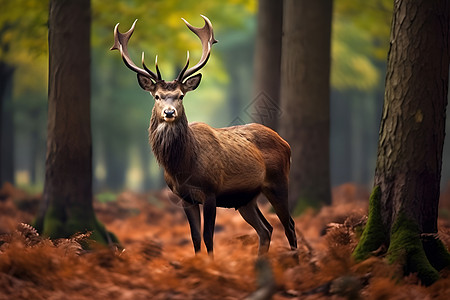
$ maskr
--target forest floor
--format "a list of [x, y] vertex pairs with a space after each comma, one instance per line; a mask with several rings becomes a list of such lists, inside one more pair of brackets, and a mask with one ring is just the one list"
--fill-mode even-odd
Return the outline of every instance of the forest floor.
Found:
[[[333, 204], [316, 212], [307, 212], [295, 219], [299, 247], [297, 256], [289, 250], [282, 226], [268, 205], [262, 205], [262, 211], [274, 228], [272, 243], [267, 258], [257, 259], [257, 234], [234, 209], [218, 209], [216, 225], [214, 259], [209, 258], [202, 244], [202, 254], [195, 256], [190, 237], [189, 227], [178, 201], [166, 190], [144, 194], [124, 191], [114, 201], [94, 203], [98, 218], [121, 240], [123, 249], [98, 247], [94, 250], [88, 251], [81, 249], [79, 242], [84, 236], [80, 235], [72, 239], [52, 241], [37, 236], [32, 227], [20, 224], [31, 224], [41, 196], [31, 196], [9, 185], [4, 185], [0, 195], [0, 299], [253, 299], [290, 299], [450, 299], [450, 270], [441, 271], [441, 279], [429, 287], [422, 286], [414, 273], [404, 277], [400, 268], [395, 265], [388, 265], [382, 257], [374, 257], [360, 263], [352, 262], [351, 253], [355, 246], [362, 227], [366, 220], [369, 192], [358, 186], [347, 184], [333, 189]], [[439, 236], [446, 246], [450, 248], [450, 218], [444, 216], [448, 210], [440, 209], [443, 213], [439, 221]], [[450, 191], [442, 196], [441, 204], [450, 207]]]

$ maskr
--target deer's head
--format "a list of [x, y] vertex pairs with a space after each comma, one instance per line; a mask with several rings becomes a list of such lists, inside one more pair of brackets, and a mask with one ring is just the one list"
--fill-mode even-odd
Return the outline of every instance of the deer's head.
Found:
[[199, 62], [194, 66], [188, 69], [189, 65], [189, 52], [187, 52], [187, 62], [174, 81], [166, 81], [162, 79], [158, 66], [156, 57], [155, 64], [156, 74], [147, 67], [144, 62], [144, 53], [142, 53], [142, 62], [143, 68], [137, 67], [131, 59], [128, 52], [127, 47], [128, 42], [135, 29], [136, 20], [133, 24], [130, 30], [125, 33], [119, 33], [118, 28], [119, 24], [116, 25], [114, 31], [114, 44], [110, 50], [119, 50], [126, 66], [137, 74], [139, 85], [145, 90], [151, 93], [155, 101], [154, 112], [161, 121], [168, 122], [174, 122], [183, 112], [183, 106], [182, 102], [184, 95], [188, 92], [196, 89], [201, 82], [201, 73], [195, 75], [207, 62], [209, 58], [212, 45], [217, 42], [214, 38], [212, 25], [208, 18], [202, 15], [205, 22], [204, 26], [200, 28], [194, 27], [183, 19], [190, 30], [198, 36], [202, 44], [202, 55]]

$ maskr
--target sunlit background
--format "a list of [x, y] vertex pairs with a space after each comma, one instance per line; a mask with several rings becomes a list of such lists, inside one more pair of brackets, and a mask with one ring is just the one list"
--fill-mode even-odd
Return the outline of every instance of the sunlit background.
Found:
[[[139, 191], [162, 188], [164, 184], [161, 171], [150, 150], [147, 131], [153, 100], [148, 93], [140, 89], [135, 74], [125, 67], [117, 51], [108, 51], [113, 42], [113, 29], [117, 22], [121, 32], [128, 30], [134, 20], [138, 19], [135, 32], [129, 43], [129, 50], [135, 61], [140, 61], [140, 52], [145, 51], [146, 64], [152, 68], [156, 54], [164, 80], [172, 80], [184, 64], [187, 50], [191, 55], [191, 62], [195, 63], [200, 58], [201, 48], [198, 38], [185, 27], [182, 17], [195, 26], [203, 26], [200, 14], [206, 15], [212, 21], [218, 43], [214, 45], [209, 63], [202, 71], [203, 79], [199, 88], [187, 96], [184, 101], [189, 121], [201, 121], [217, 127], [252, 121], [251, 113], [253, 97], [253, 62], [256, 27], [257, 0], [208, 1], [204, 0], [171, 1], [167, 0], [139, 1], [108, 1], [92, 0], [92, 96], [91, 103], [95, 192], [115, 192], [125, 188]], [[375, 165], [379, 123], [384, 94], [384, 78], [389, 40], [390, 19], [392, 14], [392, 0], [335, 0], [332, 32], [331, 103], [331, 178], [333, 186], [348, 182], [371, 186]], [[48, 1], [34, 0], [0, 1], [0, 64], [5, 64], [13, 71], [3, 104], [2, 176], [21, 187], [35, 191], [42, 191], [45, 171], [48, 60], [47, 41]], [[444, 149], [443, 182], [450, 180], [450, 148], [448, 140]]]

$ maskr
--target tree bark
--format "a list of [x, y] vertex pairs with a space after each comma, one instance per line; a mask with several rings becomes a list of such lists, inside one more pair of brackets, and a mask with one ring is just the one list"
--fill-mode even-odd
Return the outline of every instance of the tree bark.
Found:
[[[385, 236], [375, 238], [369, 233], [364, 233], [354, 255], [361, 259], [384, 243], [389, 245], [388, 254], [389, 261], [403, 261], [406, 272], [417, 272], [423, 283], [430, 284], [440, 277], [436, 271], [450, 264], [450, 256], [438, 239], [424, 237], [431, 236], [437, 232], [437, 222], [443, 147], [445, 132], [445, 112], [447, 104], [449, 61], [449, 16], [450, 6], [448, 1], [406, 0], [408, 1], [395, 1], [391, 32], [391, 45], [389, 53], [384, 104], [381, 123], [374, 183], [379, 192], [379, 196], [374, 198], [374, 202], [379, 202], [380, 211], [377, 222]], [[365, 232], [371, 231], [370, 226], [366, 226]]]
[[90, 118], [90, 27], [91, 20], [90, 0], [54, 0], [50, 2], [49, 23], [49, 90], [47, 148], [45, 181], [42, 206], [38, 217], [36, 226], [43, 234], [52, 238], [67, 237], [81, 231], [93, 231], [93, 239], [105, 243], [110, 242], [112, 238], [97, 220], [93, 209], [92, 196], [92, 148]]
[[258, 13], [258, 22], [254, 62], [254, 82], [253, 93], [254, 101], [253, 106], [254, 114], [253, 114], [255, 121], [276, 130], [281, 111], [279, 106], [281, 67], [281, 55], [282, 33], [283, 11], [282, 1], [264, 0], [259, 0]]
[[295, 208], [294, 213], [299, 213], [304, 208], [310, 206], [317, 207], [331, 202], [330, 190], [329, 147], [330, 118], [329, 114], [330, 96], [330, 49], [332, 6], [332, 0], [317, 1], [297, 0], [285, 0], [284, 7], [281, 76], [281, 103], [282, 117], [280, 121], [280, 134], [290, 143], [292, 151], [292, 160], [290, 182], [290, 203], [291, 209]]

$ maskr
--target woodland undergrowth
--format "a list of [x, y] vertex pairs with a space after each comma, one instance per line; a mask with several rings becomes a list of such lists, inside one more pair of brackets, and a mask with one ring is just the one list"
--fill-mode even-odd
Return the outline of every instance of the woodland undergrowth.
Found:
[[[262, 204], [262, 211], [274, 228], [273, 237], [269, 253], [266, 258], [257, 259], [257, 236], [253, 229], [245, 223], [236, 211], [228, 209], [219, 209], [216, 223], [215, 250], [214, 260], [207, 256], [203, 247], [201, 255], [194, 255], [187, 222], [177, 200], [166, 190], [142, 194], [138, 194], [127, 191], [121, 193], [115, 201], [105, 203], [95, 202], [95, 208], [98, 218], [121, 240], [121, 245], [99, 246], [89, 241], [90, 232], [82, 232], [66, 239], [51, 240], [39, 235], [31, 225], [41, 196], [31, 196], [9, 185], [5, 185], [0, 193], [0, 299], [253, 299], [378, 299], [450, 299], [450, 278], [448, 268], [441, 272], [441, 279], [429, 287], [422, 286], [414, 273], [403, 277], [401, 267], [387, 264], [383, 256], [374, 256], [360, 263], [355, 263], [351, 256], [367, 218], [368, 192], [363, 188], [349, 184], [333, 189], [333, 206], [324, 207], [318, 212], [308, 212], [295, 219], [299, 248], [297, 252], [290, 251], [281, 224], [266, 204]], [[442, 217], [439, 221], [439, 236], [446, 246], [450, 247], [450, 220]], [[443, 199], [442, 203], [450, 203], [450, 199]]]

